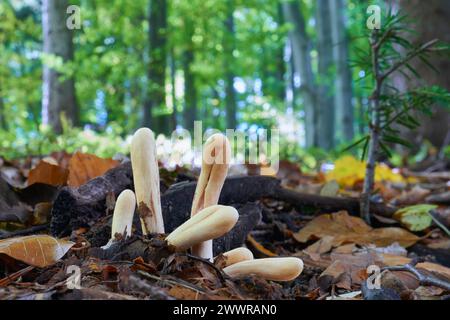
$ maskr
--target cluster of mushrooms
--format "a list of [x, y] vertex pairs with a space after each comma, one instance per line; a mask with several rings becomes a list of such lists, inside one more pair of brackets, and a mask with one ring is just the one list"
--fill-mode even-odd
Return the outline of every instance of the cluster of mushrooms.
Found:
[[[231, 150], [228, 138], [221, 134], [214, 134], [205, 143], [202, 160], [202, 166], [193, 201], [191, 212], [191, 218], [177, 228], [166, 237], [167, 243], [175, 247], [176, 251], [185, 251], [190, 249], [192, 254], [213, 261], [213, 251], [212, 240], [221, 237], [232, 229], [238, 220], [239, 215], [236, 209], [230, 206], [217, 205], [219, 198], [227, 173], [231, 155]], [[118, 196], [113, 214], [112, 233], [110, 244], [120, 238], [131, 236], [133, 216], [137, 204], [142, 228], [142, 232], [144, 236], [150, 233], [164, 233], [164, 224], [161, 210], [158, 165], [156, 157], [156, 146], [153, 132], [147, 128], [141, 128], [134, 134], [131, 144], [131, 160], [134, 179], [135, 194], [130, 190], [125, 190]], [[301, 259], [293, 257], [254, 259], [252, 252], [246, 248], [242, 247], [223, 253], [226, 258], [224, 272], [231, 277], [254, 275], [268, 280], [281, 281], [290, 281], [299, 276], [303, 269], [303, 263]]]

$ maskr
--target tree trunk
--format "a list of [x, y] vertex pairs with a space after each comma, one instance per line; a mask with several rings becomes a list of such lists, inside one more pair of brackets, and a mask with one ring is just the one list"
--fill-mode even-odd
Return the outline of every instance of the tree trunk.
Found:
[[236, 101], [236, 96], [234, 88], [234, 80], [235, 76], [233, 68], [234, 62], [233, 54], [235, 37], [234, 18], [233, 16], [234, 8], [233, 0], [227, 0], [227, 15], [225, 23], [225, 31], [226, 29], [224, 40], [225, 63], [224, 67], [225, 71], [225, 90], [226, 98], [225, 96], [226, 114], [226, 129], [235, 129], [237, 124], [236, 115], [237, 110]]
[[[43, 86], [42, 115], [43, 123], [51, 126], [56, 133], [62, 133], [61, 115], [64, 114], [68, 121], [75, 125], [79, 124], [74, 82], [73, 78], [64, 81], [60, 81], [60, 74], [55, 70], [44, 64], [43, 71]], [[67, 0], [42, 0], [42, 7], [43, 43], [43, 50], [45, 54], [61, 57], [64, 63], [73, 60], [73, 52], [72, 31], [66, 27], [66, 21], [67, 18], [66, 11], [69, 5]]]
[[146, 101], [144, 105], [143, 120], [142, 126], [153, 128], [152, 129], [157, 132], [167, 131], [166, 125], [159, 116], [158, 119], [154, 116], [154, 110], [158, 108], [165, 109], [165, 74], [167, 62], [166, 63], [167, 54], [166, 50], [167, 10], [167, 5], [166, 0], [149, 0], [149, 16], [148, 20], [149, 30], [149, 61], [147, 73], [148, 81], [147, 94]]
[[192, 41], [192, 37], [194, 33], [193, 22], [186, 18], [185, 23], [186, 42], [186, 47], [183, 53], [183, 62], [184, 84], [184, 97], [185, 103], [183, 112], [184, 124], [185, 129], [192, 131], [194, 128], [194, 122], [197, 116], [197, 94], [195, 84], [195, 75], [192, 69], [192, 65], [194, 62], [194, 45]]
[[310, 50], [310, 40], [306, 32], [305, 25], [305, 21], [300, 9], [299, 2], [296, 0], [288, 2], [282, 2], [283, 12], [286, 21], [293, 25], [293, 28], [289, 34], [293, 56], [294, 66], [301, 78], [300, 95], [303, 98], [305, 114], [305, 126], [306, 146], [309, 147], [316, 145], [316, 139], [314, 134], [315, 130], [316, 108], [316, 101], [315, 84], [311, 61]]
[[[449, 22], [450, 18], [450, 1], [446, 0], [431, 0], [427, 1], [411, 0], [399, 0], [401, 10], [411, 18], [415, 22], [413, 28], [416, 32], [413, 40], [414, 44], [425, 43], [436, 38], [447, 43], [450, 42]], [[407, 88], [412, 89], [420, 85], [438, 85], [450, 91], [450, 61], [446, 55], [433, 55], [429, 60], [439, 72], [435, 72], [418, 59], [411, 61], [410, 65], [421, 75], [421, 79], [406, 79], [400, 75], [396, 75], [395, 80], [395, 85], [400, 88], [405, 89]], [[431, 117], [419, 115], [419, 120], [422, 125], [416, 130], [402, 134], [404, 138], [410, 141], [417, 146], [422, 146], [424, 140], [428, 140], [438, 148], [443, 148], [445, 143], [445, 139], [449, 131], [450, 114], [444, 106], [436, 106]]]
[[178, 115], [177, 106], [178, 106], [176, 94], [176, 63], [174, 49], [172, 46], [170, 56], [170, 71], [171, 87], [172, 105], [173, 109], [172, 116], [172, 127], [174, 131], [177, 127], [178, 119], [177, 120]]
[[3, 94], [2, 87], [2, 82], [0, 77], [0, 129], [2, 129], [6, 131], [8, 129], [7, 122], [5, 116], [5, 106], [3, 98], [4, 92]]
[[329, 0], [319, 0], [316, 2], [317, 10], [316, 19], [318, 43], [318, 70], [320, 81], [318, 88], [317, 105], [318, 111], [316, 124], [317, 142], [317, 146], [326, 150], [330, 150], [334, 147], [335, 133], [334, 125], [335, 119], [334, 99], [331, 90], [331, 72], [333, 65], [333, 50], [331, 34], [331, 18]]
[[336, 129], [337, 137], [339, 142], [352, 140], [354, 135], [354, 123], [352, 97], [352, 76], [349, 64], [348, 40], [346, 24], [345, 9], [345, 0], [334, 0], [329, 2], [331, 14], [333, 54], [336, 67], [335, 88], [335, 93], [334, 98], [336, 110]]

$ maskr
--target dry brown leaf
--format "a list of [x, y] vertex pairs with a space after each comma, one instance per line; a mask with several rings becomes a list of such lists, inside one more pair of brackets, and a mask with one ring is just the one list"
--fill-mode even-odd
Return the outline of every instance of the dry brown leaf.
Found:
[[168, 292], [169, 295], [181, 300], [198, 300], [199, 298], [199, 294], [198, 292], [191, 289], [179, 286], [175, 286], [171, 288], [170, 288]]
[[94, 155], [89, 154], [85, 154], [77, 152], [72, 157], [69, 163], [69, 174], [67, 184], [72, 187], [78, 187], [82, 185], [88, 181], [96, 177], [103, 175], [107, 171], [117, 166], [120, 162], [110, 159], [106, 159], [100, 158]]
[[305, 249], [304, 251], [311, 255], [312, 254], [322, 254], [330, 251], [333, 247], [334, 237], [330, 236], [326, 236], [316, 242]]
[[46, 161], [40, 161], [37, 166], [30, 171], [28, 178], [28, 185], [31, 185], [35, 183], [42, 183], [54, 186], [61, 186], [66, 184], [69, 173], [69, 171], [57, 165], [51, 164]]
[[0, 241], [0, 253], [4, 254], [33, 266], [40, 267], [45, 267], [55, 263], [67, 253], [67, 252], [75, 243], [65, 240], [57, 239], [47, 235], [35, 235], [31, 236], [28, 236], [12, 238]]
[[334, 237], [333, 246], [336, 247], [346, 243], [353, 243], [361, 245], [374, 244], [377, 246], [384, 247], [396, 242], [405, 247], [408, 247], [416, 243], [420, 238], [404, 229], [400, 228], [384, 228], [374, 229], [368, 226], [361, 218], [349, 216], [347, 212], [343, 211], [337, 213], [321, 215], [310, 222], [302, 229], [298, 232], [294, 234], [294, 238], [299, 242], [304, 243], [312, 239], [320, 239], [326, 236]]

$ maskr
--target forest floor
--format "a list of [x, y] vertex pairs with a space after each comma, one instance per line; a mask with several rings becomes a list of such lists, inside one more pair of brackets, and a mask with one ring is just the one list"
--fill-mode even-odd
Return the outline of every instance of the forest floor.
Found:
[[[337, 162], [332, 173], [304, 174], [296, 164], [282, 160], [277, 176], [259, 176], [260, 168], [255, 166], [233, 166], [221, 194], [220, 203], [235, 206], [240, 214], [239, 222], [230, 234], [214, 242], [214, 264], [185, 252], [176, 252], [164, 241], [165, 235], [140, 236], [139, 220], [135, 218], [134, 235], [105, 250], [101, 248], [110, 239], [112, 214], [116, 195], [126, 188], [133, 189], [131, 169], [126, 159], [112, 160], [79, 153], [73, 155], [59, 152], [42, 159], [33, 157], [12, 161], [0, 160], [0, 299], [214, 299], [295, 299], [299, 300], [446, 299], [450, 297], [450, 204], [448, 163], [433, 171], [412, 171], [404, 168], [398, 172], [383, 165], [377, 174], [376, 193], [373, 197], [371, 227], [359, 218], [358, 200], [363, 176], [359, 163], [348, 157]], [[268, 281], [252, 275], [233, 279], [223, 272], [225, 260], [221, 253], [241, 245], [250, 249], [255, 258], [294, 256], [303, 259], [305, 269], [297, 279], [287, 282]], [[181, 168], [171, 171], [161, 168], [161, 204], [168, 233], [188, 218], [198, 172]]]

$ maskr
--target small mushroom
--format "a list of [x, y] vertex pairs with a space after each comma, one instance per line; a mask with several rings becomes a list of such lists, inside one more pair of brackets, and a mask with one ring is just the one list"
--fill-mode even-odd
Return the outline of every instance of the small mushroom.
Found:
[[[202, 166], [200, 176], [198, 180], [191, 211], [191, 216], [195, 215], [201, 210], [210, 206], [217, 205], [222, 188], [227, 174], [231, 156], [231, 151], [230, 144], [226, 136], [219, 134], [214, 134], [205, 142], [202, 159]], [[206, 259], [212, 260], [213, 256], [212, 241], [207, 241], [192, 248], [192, 253]]]
[[244, 261], [253, 260], [254, 258], [253, 253], [248, 249], [243, 247], [239, 247], [239, 248], [234, 249], [224, 253], [223, 254], [226, 258], [225, 265], [228, 266]]
[[121, 192], [116, 201], [113, 216], [111, 232], [111, 238], [107, 245], [104, 246], [103, 249], [107, 249], [116, 239], [120, 239], [122, 237], [129, 237], [132, 233], [132, 229], [133, 217], [136, 205], [136, 200], [135, 195], [132, 191], [127, 189]]
[[134, 192], [128, 189], [126, 189], [120, 193], [116, 201], [113, 215], [112, 226], [111, 238], [115, 240], [116, 235], [130, 237], [132, 232], [133, 217], [136, 205], [136, 198]]
[[156, 156], [156, 146], [153, 132], [147, 128], [141, 128], [134, 133], [131, 144], [131, 158], [134, 184], [139, 215], [141, 220], [142, 231], [145, 236], [149, 233], [164, 233], [164, 224], [161, 210], [160, 197], [160, 188], [159, 171]]
[[205, 241], [218, 238], [230, 231], [236, 223], [238, 219], [238, 213], [235, 208], [227, 206], [216, 205], [207, 208], [201, 211], [181, 225], [166, 237], [167, 243], [175, 247], [177, 251], [182, 251]]
[[303, 262], [301, 259], [293, 257], [285, 257], [281, 258], [268, 258], [252, 260], [242, 261], [224, 268], [223, 271], [231, 277], [236, 277], [252, 275], [263, 278], [267, 280], [282, 281], [291, 281], [300, 275], [303, 270]]

